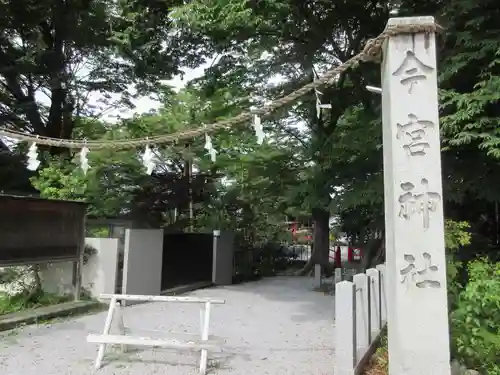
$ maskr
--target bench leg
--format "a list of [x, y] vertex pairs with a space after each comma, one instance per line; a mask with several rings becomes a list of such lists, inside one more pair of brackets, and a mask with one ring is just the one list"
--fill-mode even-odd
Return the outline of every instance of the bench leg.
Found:
[[[117, 302], [116, 305], [116, 313], [118, 330], [120, 334], [121, 335], [125, 335], [126, 331], [124, 323], [123, 316], [121, 309], [121, 303]], [[121, 344], [121, 349], [122, 353], [123, 353], [127, 352], [127, 348], [128, 349], [126, 344]]]
[[[116, 298], [112, 298], [108, 311], [103, 332], [103, 335], [107, 335], [110, 331], [113, 318], [113, 315], [116, 304], [117, 303]], [[95, 369], [97, 370], [101, 368], [105, 350], [106, 346], [106, 344], [100, 344], [99, 347], [98, 352], [95, 363]]]
[[[202, 314], [201, 335], [201, 340], [204, 341], [208, 340], [209, 336], [209, 328], [210, 314], [211, 306], [210, 302], [205, 302], [204, 306], [204, 310]], [[205, 375], [207, 371], [208, 355], [208, 349], [201, 349], [200, 368], [200, 374]]]

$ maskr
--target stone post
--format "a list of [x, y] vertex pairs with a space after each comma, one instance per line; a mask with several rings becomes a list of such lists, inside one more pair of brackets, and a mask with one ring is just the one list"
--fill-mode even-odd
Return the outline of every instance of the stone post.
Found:
[[322, 283], [321, 276], [321, 265], [319, 264], [315, 264], [314, 269], [314, 288], [321, 288]]
[[381, 312], [381, 296], [380, 273], [377, 269], [371, 268], [366, 271], [367, 276], [369, 277], [370, 299], [370, 315], [371, 337], [372, 341], [379, 333], [382, 327]]
[[[401, 34], [390, 38], [384, 45], [384, 60], [382, 64], [382, 85], [385, 207], [388, 325], [389, 353], [389, 375], [450, 374], [449, 333], [448, 322], [442, 186], [435, 39], [434, 33]], [[434, 22], [433, 17], [413, 17], [409, 18], [390, 18], [388, 26]]]
[[370, 282], [369, 277], [365, 274], [357, 274], [353, 276], [353, 281], [355, 285], [355, 289], [356, 307], [355, 311], [356, 327], [356, 361], [359, 362], [363, 356], [364, 356], [370, 345], [372, 340], [371, 335], [371, 323], [370, 318], [371, 314], [370, 297]]
[[387, 297], [386, 299], [387, 294], [387, 290], [386, 283], [387, 283], [386, 276], [386, 268], [385, 264], [381, 265], [377, 265], [376, 268], [379, 272], [380, 292], [380, 300], [381, 304], [380, 308], [381, 322], [381, 327], [383, 327], [387, 322]]
[[354, 282], [342, 281], [335, 285], [335, 351], [333, 364], [335, 375], [353, 375], [357, 364], [356, 355], [356, 349], [357, 345], [356, 340], [356, 295]]
[[234, 237], [233, 233], [227, 231], [213, 230], [213, 253], [212, 276], [212, 282], [216, 285], [222, 286], [225, 285], [231, 285], [233, 280], [234, 266]]

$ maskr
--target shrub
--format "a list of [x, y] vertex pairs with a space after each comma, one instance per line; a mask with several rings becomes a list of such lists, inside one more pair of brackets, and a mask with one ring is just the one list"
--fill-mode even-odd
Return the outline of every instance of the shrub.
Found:
[[365, 375], [387, 375], [389, 370], [388, 369], [388, 345], [386, 332], [383, 332], [381, 335], [380, 347], [376, 351], [374, 355], [371, 360]]
[[455, 308], [451, 314], [452, 349], [457, 359], [468, 367], [489, 375], [500, 375], [500, 263], [493, 263], [483, 258], [470, 262], [467, 267], [469, 279], [464, 289], [459, 293]]
[[72, 296], [64, 295], [66, 296], [61, 296], [53, 294], [40, 292], [40, 293], [36, 295], [31, 294], [26, 290], [14, 295], [9, 295], [6, 293], [0, 293], [0, 315], [5, 314], [12, 313], [28, 309], [51, 305], [69, 301], [72, 299]]
[[445, 241], [447, 265], [448, 302], [450, 311], [456, 307], [458, 296], [463, 287], [460, 277], [462, 266], [462, 262], [456, 260], [456, 254], [460, 248], [471, 244], [471, 235], [469, 231], [470, 225], [466, 222], [459, 222], [451, 220], [445, 220]]

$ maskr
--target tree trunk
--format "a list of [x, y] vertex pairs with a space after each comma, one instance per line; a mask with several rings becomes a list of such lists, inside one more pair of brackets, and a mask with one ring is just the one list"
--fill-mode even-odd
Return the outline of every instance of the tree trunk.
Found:
[[378, 259], [381, 255], [384, 249], [384, 234], [379, 238], [374, 237], [370, 240], [364, 248], [363, 255], [361, 262], [361, 271], [363, 272], [367, 269], [373, 266], [374, 261]]
[[321, 269], [323, 275], [330, 275], [332, 272], [332, 268], [329, 262], [329, 254], [330, 250], [329, 245], [329, 212], [323, 209], [312, 209], [313, 229], [313, 245], [311, 257], [303, 269], [298, 272], [297, 274], [302, 276], [311, 274], [316, 264], [321, 264]]
[[184, 173], [185, 183], [187, 187], [187, 200], [186, 205], [189, 225], [188, 226], [188, 231], [193, 233], [193, 206], [192, 195], [193, 197], [192, 190], [192, 164], [190, 152], [190, 144], [188, 141], [185, 145], [185, 147], [188, 151], [189, 155], [184, 158]]

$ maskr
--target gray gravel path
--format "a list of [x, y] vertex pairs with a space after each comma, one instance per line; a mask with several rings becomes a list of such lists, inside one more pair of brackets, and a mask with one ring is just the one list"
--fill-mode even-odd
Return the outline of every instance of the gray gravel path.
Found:
[[[325, 375], [333, 373], [333, 297], [312, 291], [312, 278], [277, 277], [240, 285], [199, 290], [189, 295], [226, 299], [226, 305], [213, 306], [210, 333], [226, 340], [222, 352], [209, 352], [211, 374], [234, 375]], [[97, 345], [86, 343], [87, 333], [100, 333], [103, 328], [106, 312], [45, 325], [30, 326], [0, 335], [0, 375], [84, 375], [92, 374]], [[105, 364], [95, 375], [148, 375], [157, 374], [180, 375], [197, 374], [199, 355], [176, 351], [146, 349], [125, 354], [110, 349], [105, 357]], [[157, 337], [158, 333], [144, 332], [140, 329], [195, 333], [199, 332], [199, 308], [193, 305], [179, 304], [150, 303], [131, 306], [124, 309], [124, 321], [134, 334]]]

